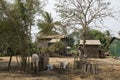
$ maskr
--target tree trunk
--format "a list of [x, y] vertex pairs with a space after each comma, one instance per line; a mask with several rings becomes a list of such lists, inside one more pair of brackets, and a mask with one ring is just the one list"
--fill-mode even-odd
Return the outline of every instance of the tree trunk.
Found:
[[8, 71], [10, 68], [12, 59], [13, 51], [9, 46], [7, 49], [7, 54], [10, 54], [10, 57], [8, 65]]
[[84, 56], [85, 52], [85, 48], [86, 38], [85, 40], [86, 34], [86, 27], [87, 26], [83, 27], [83, 47], [82, 48], [83, 50], [81, 54], [82, 54], [82, 59]]
[[10, 69], [11, 65], [12, 57], [12, 53], [11, 53], [8, 65], [8, 71]]
[[16, 58], [18, 66], [19, 66], [18, 56], [16, 54]]

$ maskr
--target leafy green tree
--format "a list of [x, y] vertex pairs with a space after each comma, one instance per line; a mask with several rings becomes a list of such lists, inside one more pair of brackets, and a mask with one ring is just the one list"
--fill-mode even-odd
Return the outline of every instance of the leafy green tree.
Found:
[[[105, 42], [106, 38], [105, 39], [105, 34], [102, 32], [94, 29], [90, 29], [89, 26], [86, 31], [86, 35], [85, 38], [86, 40], [90, 40], [95, 39], [96, 41], [96, 39], [100, 40], [102, 44]], [[82, 39], [83, 39], [83, 37], [82, 33], [83, 29], [82, 28], [77, 30], [72, 32], [70, 36], [72, 36], [76, 42], [77, 41], [78, 41], [77, 44], [79, 44], [79, 40]]]
[[109, 44], [112, 37], [110, 32], [107, 30], [104, 32], [105, 36], [105, 41], [103, 47], [104, 45], [105, 50], [109, 50]]
[[68, 37], [67, 35], [66, 44], [67, 46], [72, 47], [74, 46], [74, 40], [72, 36], [70, 34]]
[[38, 25], [40, 31], [39, 32], [40, 35], [49, 35], [58, 34], [56, 31], [56, 27], [54, 27], [60, 25], [60, 22], [56, 21], [57, 22], [54, 22], [52, 17], [51, 14], [50, 14], [47, 12], [43, 12], [42, 14], [43, 20], [39, 20]]
[[[93, 29], [87, 28], [86, 37], [84, 38], [88, 40], [95, 39], [96, 40], [97, 39], [101, 41], [101, 43], [104, 43], [105, 41], [105, 34], [103, 32]], [[79, 34], [81, 35], [81, 39], [83, 39], [83, 38], [82, 34]], [[82, 29], [80, 29], [80, 32], [82, 33]]]
[[6, 45], [10, 47], [15, 51], [17, 51], [19, 48], [21, 57], [21, 62], [23, 70], [27, 67], [27, 56], [29, 55], [30, 47], [29, 45], [31, 41], [31, 26], [33, 25], [34, 21], [34, 16], [38, 11], [40, 7], [39, 2], [39, 0], [15, 0], [15, 3], [9, 4], [11, 3], [6, 2], [5, 0], [1, 0], [0, 3], [1, 12], [0, 19], [0, 34], [1, 32], [0, 37], [1, 37], [0, 39], [1, 43], [0, 47], [2, 47], [6, 46]]
[[96, 39], [100, 40], [103, 45], [105, 41], [105, 34], [103, 32], [96, 30], [92, 30], [91, 32], [95, 38]]

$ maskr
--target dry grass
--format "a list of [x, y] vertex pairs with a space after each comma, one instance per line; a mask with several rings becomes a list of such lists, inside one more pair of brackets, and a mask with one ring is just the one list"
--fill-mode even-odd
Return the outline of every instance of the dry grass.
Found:
[[[36, 74], [29, 73], [28, 75], [28, 73], [24, 73], [20, 71], [14, 71], [14, 69], [10, 71], [0, 71], [0, 80], [119, 80], [120, 78], [120, 60], [112, 59], [113, 58], [109, 58], [105, 59], [91, 59], [97, 62], [96, 63], [98, 64], [99, 72], [99, 74], [85, 74], [83, 75], [82, 73], [81, 75], [79, 70], [75, 71], [66, 71], [60, 72], [60, 70], [56, 71], [57, 70], [49, 71], [43, 71]], [[58, 65], [59, 63], [59, 62], [63, 61], [67, 61], [71, 63], [72, 64], [73, 64], [73, 60], [75, 59], [72, 58], [50, 58], [49, 61], [50, 64], [54, 65]], [[9, 61], [9, 57], [0, 57], [0, 67], [7, 67], [8, 61]], [[13, 57], [12, 62], [12, 66], [15, 66], [17, 62], [15, 57]]]

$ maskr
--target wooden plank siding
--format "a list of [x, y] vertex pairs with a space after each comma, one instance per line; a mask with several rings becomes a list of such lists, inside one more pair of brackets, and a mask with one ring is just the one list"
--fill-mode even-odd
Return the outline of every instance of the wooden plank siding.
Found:
[[95, 46], [97, 45], [93, 46], [95, 45], [89, 45], [85, 46], [85, 55], [86, 53], [87, 57], [92, 58], [99, 58], [99, 46]]
[[[85, 46], [85, 50], [84, 54], [86, 54], [88, 58], [99, 58], [100, 57], [99, 53], [100, 55], [99, 50], [100, 50], [99, 47], [101, 44], [99, 40], [86, 40]], [[80, 40], [80, 46], [83, 46], [83, 40]]]

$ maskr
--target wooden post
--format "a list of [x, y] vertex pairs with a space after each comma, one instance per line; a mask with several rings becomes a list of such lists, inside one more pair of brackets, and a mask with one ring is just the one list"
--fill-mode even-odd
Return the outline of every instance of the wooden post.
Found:
[[82, 59], [79, 63], [79, 69], [80, 69], [84, 72], [95, 74], [97, 74], [98, 73], [97, 68], [98, 68], [96, 63], [92, 61], [88, 61], [87, 59]]

